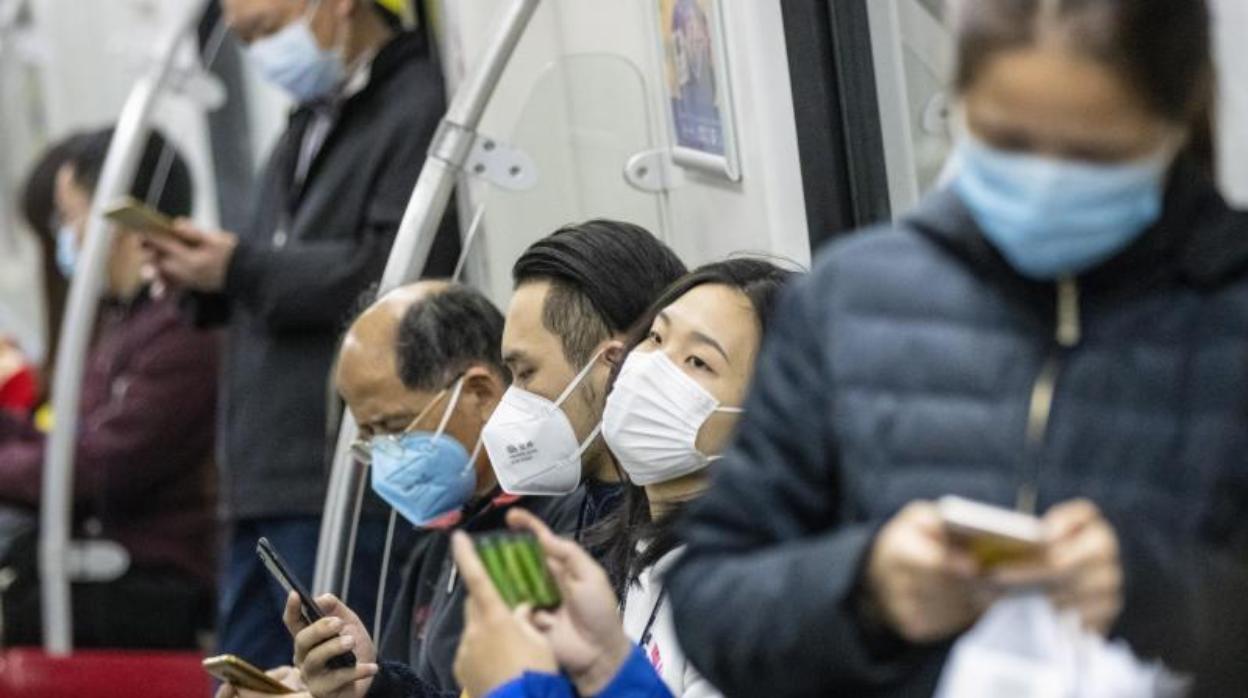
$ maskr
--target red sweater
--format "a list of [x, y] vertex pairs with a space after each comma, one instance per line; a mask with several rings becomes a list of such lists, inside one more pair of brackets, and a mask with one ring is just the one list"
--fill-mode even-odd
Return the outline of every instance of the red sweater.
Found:
[[[75, 523], [80, 535], [94, 535], [119, 542], [129, 550], [134, 566], [173, 569], [207, 586], [213, 582], [215, 550], [212, 453], [215, 424], [218, 335], [182, 323], [173, 299], [153, 300], [144, 293], [130, 305], [107, 304], [102, 308], [98, 334], [88, 354], [83, 383], [74, 480]], [[0, 501], [38, 509], [46, 438], [27, 421], [0, 411]]]

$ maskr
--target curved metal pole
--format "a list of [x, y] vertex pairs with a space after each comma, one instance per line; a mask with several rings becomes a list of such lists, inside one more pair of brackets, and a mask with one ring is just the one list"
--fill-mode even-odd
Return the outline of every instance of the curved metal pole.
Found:
[[73, 461], [79, 417], [80, 395], [85, 359], [102, 291], [107, 260], [113, 241], [113, 229], [102, 216], [105, 207], [130, 189], [150, 131], [153, 108], [169, 76], [181, 41], [196, 25], [204, 3], [195, 3], [185, 19], [176, 25], [161, 46], [160, 60], [149, 74], [140, 79], [132, 89], [122, 109], [92, 201], [84, 247], [72, 280], [63, 323], [51, 398], [57, 416], [46, 449], [41, 498], [39, 555], [44, 643], [46, 653], [59, 657], [72, 651], [72, 623], [70, 593], [72, 549], [70, 541], [73, 503]]
[[[398, 230], [378, 291], [379, 295], [419, 277], [423, 269], [458, 176], [467, 158], [483, 113], [540, 0], [516, 0], [504, 18], [485, 55], [457, 91], [438, 129]], [[353, 421], [348, 413], [343, 419], [331, 472], [319, 537], [313, 589], [315, 593], [338, 593], [345, 577], [352, 506], [351, 492], [361, 485], [364, 469], [356, 467], [349, 446], [357, 435]]]

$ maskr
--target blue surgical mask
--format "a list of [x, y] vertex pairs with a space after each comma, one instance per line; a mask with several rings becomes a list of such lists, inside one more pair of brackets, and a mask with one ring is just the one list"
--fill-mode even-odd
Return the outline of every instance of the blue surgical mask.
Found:
[[1097, 164], [1001, 151], [967, 135], [956, 152], [958, 170], [952, 185], [986, 237], [1018, 272], [1033, 279], [1046, 281], [1087, 271], [1124, 250], [1161, 216], [1166, 175], [1172, 159], [1170, 152], [1122, 164]]
[[316, 100], [327, 96], [343, 83], [346, 73], [343, 58], [335, 51], [321, 48], [311, 30], [306, 16], [289, 24], [273, 34], [254, 41], [247, 47], [247, 54], [261, 75], [267, 80], [288, 92], [300, 103]]
[[480, 449], [480, 444], [471, 454], [455, 439], [443, 433], [456, 406], [462, 390], [462, 378], [454, 387], [451, 399], [436, 432], [410, 431], [397, 435], [374, 437], [371, 447], [372, 489], [392, 508], [415, 526], [424, 526], [449, 513], [459, 510], [469, 501], [476, 487], [475, 461]]
[[73, 276], [78, 258], [77, 237], [75, 229], [69, 225], [61, 225], [56, 232], [56, 262], [58, 269], [64, 278], [69, 279]]

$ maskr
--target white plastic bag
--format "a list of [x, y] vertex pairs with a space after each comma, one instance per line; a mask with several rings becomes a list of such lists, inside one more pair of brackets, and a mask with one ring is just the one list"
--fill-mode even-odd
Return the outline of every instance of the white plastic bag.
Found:
[[1186, 694], [1186, 683], [1157, 664], [1146, 664], [1139, 660], [1123, 642], [1111, 642], [1083, 630], [1073, 612], [1060, 613], [1044, 595], [1037, 593], [1028, 593], [1001, 600], [992, 607], [973, 628], [955, 643], [937, 689], [936, 698], [1168, 698]]

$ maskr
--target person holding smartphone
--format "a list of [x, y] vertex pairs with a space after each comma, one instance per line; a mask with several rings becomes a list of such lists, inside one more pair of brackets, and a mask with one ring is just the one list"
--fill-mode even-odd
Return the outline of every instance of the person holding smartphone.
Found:
[[[74, 444], [75, 536], [117, 541], [130, 553], [131, 565], [118, 580], [75, 585], [75, 645], [85, 647], [196, 648], [198, 632], [211, 627], [216, 542], [211, 481], [219, 335], [186, 324], [173, 297], [157, 297], [145, 271], [142, 232], [117, 226], [106, 264], [99, 320], [85, 360], [78, 429]], [[72, 138], [55, 177], [57, 262], [67, 279], [78, 272], [93, 194], [103, 170], [113, 132], [108, 128]], [[29, 416], [0, 411], [0, 505], [36, 513], [40, 504], [47, 436]], [[15, 548], [3, 565], [17, 571], [16, 581], [2, 594], [5, 645], [39, 644], [41, 634], [39, 590], [34, 547]], [[165, 215], [189, 215], [194, 197], [190, 169], [175, 148], [164, 184], [153, 203]], [[135, 198], [148, 198], [170, 143], [153, 133], [144, 147], [130, 192]]]
[[[214, 230], [183, 220], [176, 235], [152, 239], [153, 259], [162, 279], [173, 289], [188, 292], [188, 304], [198, 323], [225, 326], [229, 335], [222, 379], [219, 488], [229, 541], [222, 572], [218, 632], [219, 648], [266, 666], [289, 660], [288, 638], [278, 619], [283, 601], [254, 555], [255, 539], [265, 535], [277, 544], [299, 576], [311, 579], [327, 480], [327, 388], [337, 340], [358, 296], [381, 276], [390, 248], [445, 106], [444, 87], [428, 25], [405, 29], [391, 12], [373, 0], [223, 0], [222, 16], [260, 76], [290, 95], [295, 106], [256, 183], [249, 221], [238, 230]], [[371, 570], [355, 584], [366, 587], [378, 563], [386, 526], [378, 507], [369, 506], [361, 527], [356, 569]], [[445, 217], [423, 272], [431, 276], [450, 274], [458, 255], [459, 239], [453, 216]], [[371, 616], [371, 601], [360, 607]]]
[[[691, 506], [683, 534], [688, 546], [666, 579], [678, 634], [694, 665], [727, 694], [753, 696], [932, 695], [951, 645], [1002, 592], [1037, 587], [1091, 630], [1124, 639], [1138, 656], [1190, 672], [1206, 649], [1203, 590], [1228, 570], [1224, 554], [1248, 523], [1248, 248], [1248, 221], [1224, 202], [1194, 149], [1213, 88], [1209, 13], [1203, 0], [966, 0], [954, 15], [958, 136], [951, 181], [898, 222], [837, 240], [821, 251], [810, 276], [791, 287], [781, 304], [735, 439], [706, 495]], [[948, 534], [934, 500], [948, 494], [1037, 514], [1045, 531], [1041, 553], [1035, 561], [986, 568]]]

